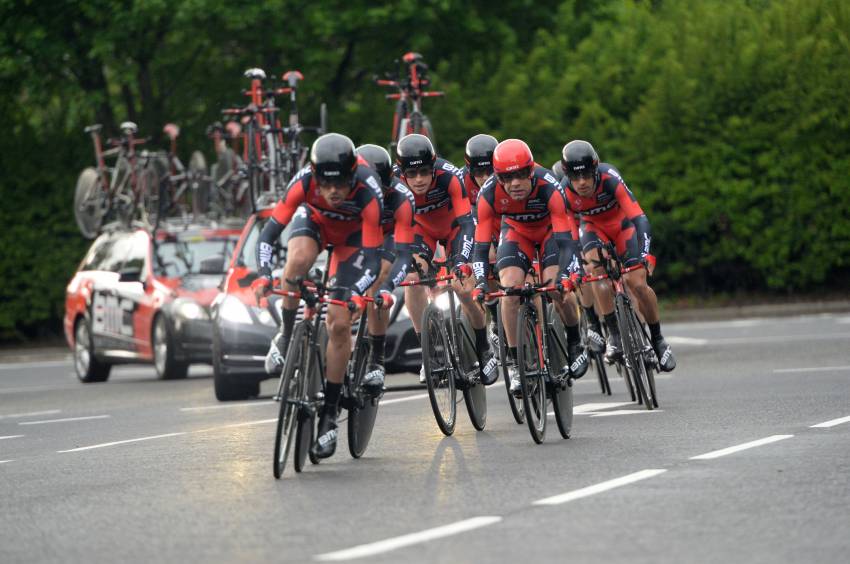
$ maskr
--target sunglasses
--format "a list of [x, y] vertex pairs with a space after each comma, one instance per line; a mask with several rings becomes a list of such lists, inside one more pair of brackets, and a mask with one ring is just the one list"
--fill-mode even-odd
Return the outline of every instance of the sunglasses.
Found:
[[433, 173], [433, 168], [425, 166], [427, 167], [420, 167], [408, 169], [403, 171], [404, 176], [408, 178], [425, 177], [430, 177]]
[[526, 167], [514, 171], [503, 173], [497, 173], [496, 176], [500, 183], [505, 184], [515, 179], [525, 179], [531, 177], [531, 167]]
[[336, 189], [341, 191], [351, 188], [351, 177], [337, 177], [333, 178], [322, 178], [318, 179], [318, 188], [326, 190]]
[[590, 179], [594, 177], [596, 172], [594, 169], [586, 169], [577, 171], [571, 170], [566, 170], [566, 176], [571, 180], [585, 179]]
[[493, 171], [493, 167], [489, 164], [488, 166], [472, 167], [470, 169], [471, 174], [475, 176], [484, 174], [488, 175], [492, 175]]

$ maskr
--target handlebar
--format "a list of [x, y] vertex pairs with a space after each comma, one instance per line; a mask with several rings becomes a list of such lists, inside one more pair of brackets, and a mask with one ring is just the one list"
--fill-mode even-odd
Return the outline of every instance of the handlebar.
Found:
[[557, 291], [561, 288], [548, 282], [543, 285], [533, 285], [527, 284], [523, 286], [510, 288], [503, 288], [494, 292], [485, 293], [486, 300], [495, 299], [509, 296], [532, 297], [537, 294]]
[[[316, 298], [316, 303], [321, 303], [345, 307], [350, 311], [355, 311], [358, 307], [352, 300], [343, 300], [333, 299], [323, 295]], [[293, 291], [275, 289], [271, 290], [271, 294], [286, 297], [301, 299], [302, 297], [302, 292], [298, 291]], [[368, 303], [374, 303], [375, 299], [367, 296], [363, 296], [364, 301]]]

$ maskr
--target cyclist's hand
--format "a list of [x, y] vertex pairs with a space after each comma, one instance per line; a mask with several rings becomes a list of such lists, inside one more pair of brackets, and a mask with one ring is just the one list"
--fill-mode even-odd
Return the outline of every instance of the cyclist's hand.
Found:
[[656, 265], [656, 259], [654, 255], [650, 254], [645, 254], [642, 258], [642, 262], [643, 262], [649, 276], [652, 276], [654, 269]]
[[394, 298], [393, 294], [389, 291], [385, 289], [381, 289], [375, 297], [374, 302], [375, 306], [380, 309], [389, 309], [393, 306], [394, 302]]
[[476, 286], [472, 293], [472, 298], [478, 302], [478, 303], [483, 304], [486, 298], [487, 288], [486, 282], [479, 282]]
[[349, 301], [355, 306], [355, 310], [358, 314], [358, 315], [364, 311], [366, 307], [368, 302], [366, 301], [365, 297], [355, 294], [350, 297]]
[[261, 299], [265, 297], [270, 293], [272, 285], [272, 280], [268, 277], [264, 276], [260, 276], [252, 282], [251, 287], [254, 293], [257, 303], [259, 304]]
[[472, 275], [472, 271], [471, 267], [467, 264], [459, 264], [454, 267], [452, 271], [456, 278], [462, 281], [468, 277]]
[[561, 279], [560, 284], [562, 293], [567, 293], [576, 291], [577, 287], [578, 278], [578, 274], [574, 273], [569, 276], [569, 277]]

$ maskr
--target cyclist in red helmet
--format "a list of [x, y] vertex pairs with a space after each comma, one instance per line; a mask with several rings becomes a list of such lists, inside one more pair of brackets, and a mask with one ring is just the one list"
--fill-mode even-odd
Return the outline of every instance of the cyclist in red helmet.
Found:
[[[662, 371], [672, 371], [677, 365], [671, 349], [662, 336], [656, 295], [647, 282], [647, 275], [653, 272], [656, 260], [650, 252], [651, 234], [649, 221], [632, 193], [626, 185], [619, 172], [611, 164], [601, 163], [593, 146], [588, 141], [574, 140], [564, 146], [561, 160], [565, 175], [562, 183], [570, 210], [581, 215], [581, 247], [588, 265], [597, 258], [595, 249], [610, 241], [615, 243], [616, 251], [627, 267], [643, 262], [645, 268], [632, 271], [624, 275], [625, 284], [636, 298], [640, 310], [650, 329], [652, 343]], [[611, 362], [622, 355], [622, 345], [614, 311], [613, 293], [609, 284], [596, 282], [593, 286], [598, 311], [603, 315], [609, 332], [607, 357]], [[603, 273], [599, 266], [595, 273]]]
[[[468, 199], [455, 166], [444, 159], [437, 157], [431, 141], [423, 135], [411, 134], [401, 139], [397, 148], [397, 163], [401, 178], [415, 196], [415, 216], [413, 253], [422, 271], [427, 272], [439, 244], [445, 248], [448, 265], [457, 278], [452, 282], [462, 307], [474, 331], [482, 383], [490, 386], [498, 377], [496, 358], [488, 342], [483, 311], [476, 306], [471, 296], [473, 288], [472, 270], [469, 265], [475, 228]], [[421, 318], [427, 303], [427, 289], [423, 286], [407, 286], [405, 290], [405, 303], [417, 334], [421, 334]], [[420, 374], [420, 382], [424, 382], [424, 364]], [[409, 278], [418, 280], [418, 274], [412, 273]]]
[[[494, 174], [482, 187], [478, 201], [473, 268], [476, 278], [475, 298], [482, 300], [487, 291], [488, 255], [493, 235], [501, 228], [496, 264], [501, 285], [511, 287], [522, 286], [538, 255], [543, 280], [557, 280], [565, 292], [552, 298], [566, 328], [570, 366], [566, 375], [579, 378], [587, 371], [588, 357], [581, 344], [575, 298], [571, 291], [578, 277], [577, 230], [572, 216], [567, 213], [564, 196], [551, 171], [536, 164], [531, 151], [525, 142], [517, 139], [509, 139], [499, 143], [493, 154]], [[511, 359], [516, 360], [518, 297], [502, 298], [502, 310], [506, 340]], [[511, 393], [522, 393], [516, 365], [509, 367]]]

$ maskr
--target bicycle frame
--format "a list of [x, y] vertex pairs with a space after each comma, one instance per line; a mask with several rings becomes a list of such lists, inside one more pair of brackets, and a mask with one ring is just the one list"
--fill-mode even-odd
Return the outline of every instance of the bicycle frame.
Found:
[[[396, 93], [386, 95], [385, 99], [398, 101], [394, 114], [392, 136], [391, 136], [393, 147], [399, 140], [402, 121], [417, 113], [422, 114], [421, 105], [422, 98], [433, 97], [441, 97], [446, 94], [441, 91], [428, 91], [424, 90], [430, 82], [425, 75], [427, 68], [422, 62], [422, 57], [419, 53], [408, 52], [402, 57], [406, 67], [406, 76], [402, 79], [396, 75], [386, 79], [375, 79], [376, 84], [397, 89]], [[411, 133], [418, 133], [416, 130]]]

